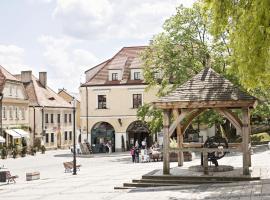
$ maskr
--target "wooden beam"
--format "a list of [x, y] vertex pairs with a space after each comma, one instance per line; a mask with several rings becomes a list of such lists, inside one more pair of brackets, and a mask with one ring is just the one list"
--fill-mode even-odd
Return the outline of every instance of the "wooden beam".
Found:
[[189, 115], [188, 115], [186, 120], [184, 124], [183, 123], [182, 128], [181, 132], [184, 134], [186, 130], [191, 123], [193, 119], [200, 115], [200, 114], [206, 110], [205, 108], [201, 108], [203, 109], [198, 109], [193, 112]]
[[164, 128], [163, 135], [163, 174], [166, 175], [170, 174], [170, 168], [169, 151], [169, 124], [170, 110], [164, 110], [163, 113], [163, 130]]
[[[181, 132], [181, 127], [180, 123], [178, 123], [176, 128], [177, 132], [177, 143], [179, 148], [182, 148], [183, 146], [183, 134]], [[183, 152], [179, 152], [177, 153], [178, 157], [178, 166], [183, 166], [184, 156], [183, 157]], [[174, 109], [173, 112], [174, 119], [177, 119], [179, 116], [179, 111], [178, 109]]]
[[243, 175], [248, 175], [250, 174], [249, 169], [249, 144], [250, 126], [249, 109], [247, 108], [242, 108], [243, 117], [242, 136], [242, 141], [243, 159]]
[[169, 135], [171, 138], [171, 136], [175, 130], [177, 126], [186, 116], [188, 111], [182, 111], [180, 115], [178, 115], [178, 116], [171, 125], [169, 129]]
[[236, 129], [240, 132], [242, 131], [242, 125], [243, 127], [242, 121], [238, 118], [239, 117], [230, 110], [225, 108], [216, 108], [213, 110], [215, 110], [225, 117], [233, 124]]
[[239, 148], [235, 147], [229, 148], [225, 148], [221, 150], [222, 149], [214, 148], [200, 148], [185, 147], [181, 148], [170, 148], [169, 151], [171, 153], [176, 153], [180, 151], [183, 152], [189, 152], [187, 151], [196, 152], [209, 152], [207, 153], [216, 151], [219, 152], [217, 151], [228, 152], [242, 152], [242, 148], [241, 147]]
[[189, 108], [234, 108], [239, 108], [246, 107], [253, 108], [256, 106], [257, 102], [256, 100], [237, 100], [221, 101], [217, 101], [211, 100], [213, 101], [179, 101], [169, 102], [161, 101], [153, 102], [153, 105], [158, 108], [165, 109], [170, 109]]

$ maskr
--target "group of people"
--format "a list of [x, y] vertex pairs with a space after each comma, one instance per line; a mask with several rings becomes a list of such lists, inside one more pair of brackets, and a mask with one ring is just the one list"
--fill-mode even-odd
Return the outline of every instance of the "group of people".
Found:
[[149, 149], [148, 151], [147, 146], [146, 139], [144, 139], [141, 143], [141, 149], [138, 142], [138, 140], [136, 140], [135, 145], [134, 147], [133, 145], [130, 151], [131, 156], [133, 164], [134, 163], [139, 163], [140, 153], [142, 158], [147, 158], [149, 159], [145, 159], [150, 161], [149, 154], [151, 154], [157, 151], [158, 145], [158, 144], [156, 141]]

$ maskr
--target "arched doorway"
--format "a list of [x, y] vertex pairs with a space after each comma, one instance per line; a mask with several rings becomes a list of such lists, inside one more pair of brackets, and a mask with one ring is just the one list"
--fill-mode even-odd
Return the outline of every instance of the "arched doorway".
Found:
[[115, 152], [115, 131], [112, 125], [106, 122], [97, 122], [93, 127], [91, 131], [91, 139], [92, 149], [94, 153], [103, 153], [107, 152], [107, 149], [106, 144], [108, 143], [110, 144], [112, 148], [112, 152]]
[[141, 147], [142, 142], [145, 138], [148, 147], [152, 145], [153, 141], [146, 123], [143, 122], [138, 120], [139, 121], [135, 121], [130, 124], [127, 129], [128, 142], [129, 148], [130, 148], [135, 145], [135, 143], [137, 140], [140, 147]]

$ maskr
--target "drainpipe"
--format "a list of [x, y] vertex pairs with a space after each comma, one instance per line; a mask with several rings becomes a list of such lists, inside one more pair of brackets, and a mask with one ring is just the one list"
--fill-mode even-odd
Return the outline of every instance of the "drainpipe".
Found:
[[36, 132], [36, 128], [35, 121], [36, 123], [35, 116], [35, 106], [33, 106], [33, 124], [34, 122], [33, 127], [33, 142], [35, 139]]
[[[88, 121], [88, 88], [86, 85], [86, 119], [87, 125], [86, 123], [87, 131], [87, 142], [90, 142], [88, 141], [89, 135], [88, 137], [89, 132]], [[90, 143], [91, 145], [91, 142]]]
[[42, 108], [42, 138], [44, 135], [44, 105]]

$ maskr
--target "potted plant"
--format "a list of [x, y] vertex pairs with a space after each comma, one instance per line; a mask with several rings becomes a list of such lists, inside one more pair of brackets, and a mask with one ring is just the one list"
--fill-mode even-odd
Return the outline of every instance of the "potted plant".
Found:
[[30, 153], [33, 157], [36, 153], [36, 148], [32, 146], [30, 148]]
[[1, 157], [2, 159], [6, 159], [7, 157], [7, 151], [6, 147], [3, 147], [1, 151]]
[[17, 156], [19, 152], [17, 147], [14, 147], [12, 153], [12, 157], [15, 159]]
[[41, 147], [41, 153], [44, 154], [45, 154], [46, 148], [43, 144]]
[[25, 156], [27, 152], [27, 147], [25, 146], [23, 147], [22, 148], [21, 153], [21, 157], [25, 157]]

